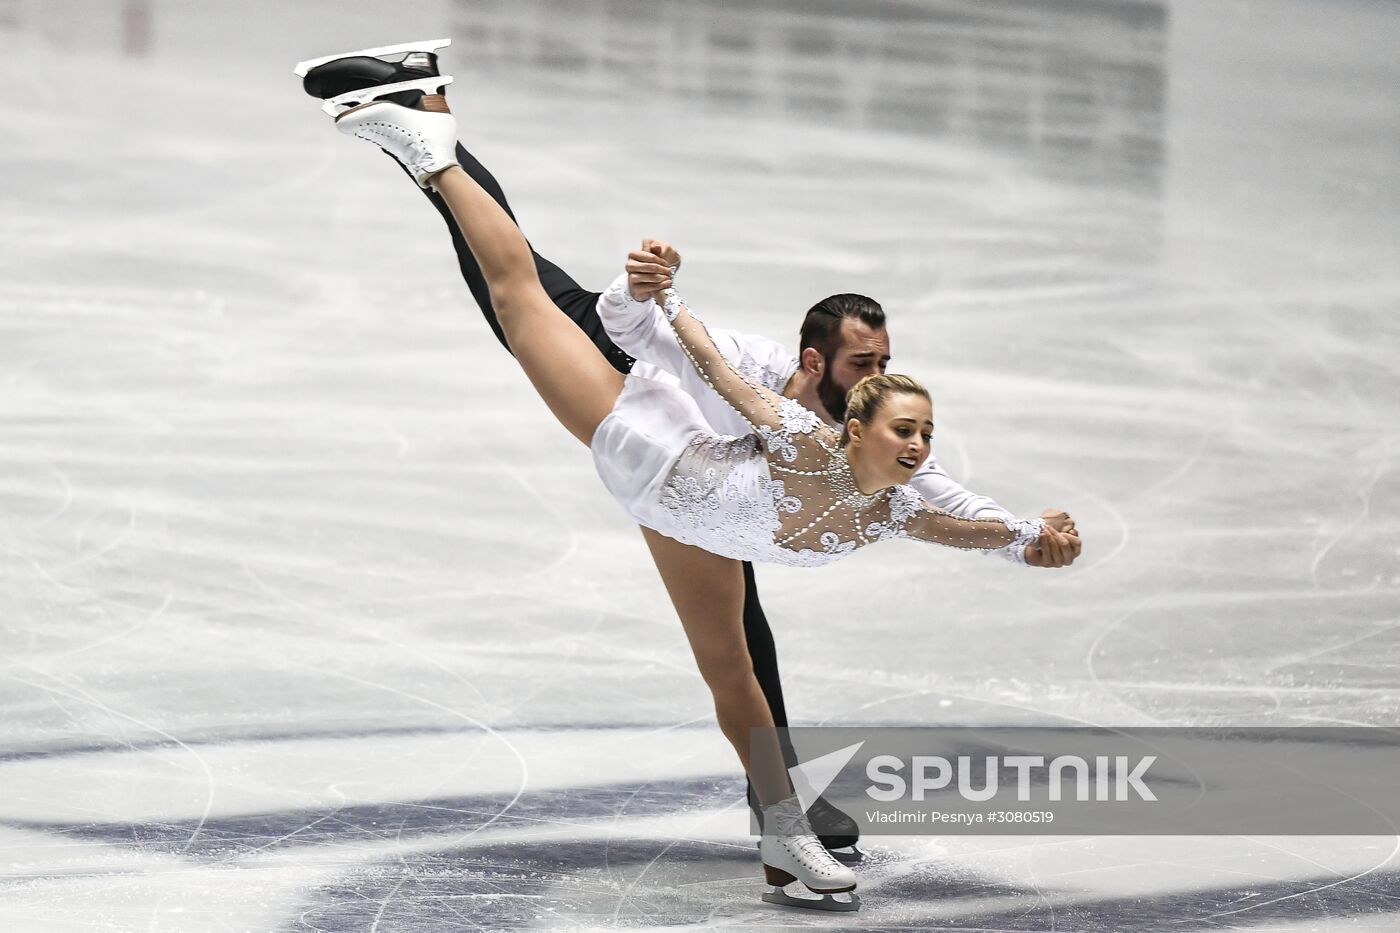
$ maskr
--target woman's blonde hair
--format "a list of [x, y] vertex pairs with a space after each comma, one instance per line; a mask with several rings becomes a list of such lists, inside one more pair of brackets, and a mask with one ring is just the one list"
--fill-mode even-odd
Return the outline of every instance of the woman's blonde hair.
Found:
[[[857, 419], [863, 424], [869, 424], [882, 405], [892, 396], [898, 394], [910, 394], [919, 395], [931, 401], [928, 391], [916, 379], [900, 374], [875, 374], [863, 378], [848, 392], [846, 420]], [[849, 428], [843, 428], [841, 442], [844, 446], [849, 440]]]

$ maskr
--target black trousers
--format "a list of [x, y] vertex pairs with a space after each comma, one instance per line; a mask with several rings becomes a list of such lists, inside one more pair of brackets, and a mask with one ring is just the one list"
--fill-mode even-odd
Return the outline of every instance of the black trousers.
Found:
[[[532, 250], [540, 281], [552, 301], [589, 337], [615, 369], [623, 373], [629, 372], [635, 360], [610, 341], [596, 310], [598, 292], [585, 290], [564, 271]], [[775, 725], [781, 728], [788, 724], [783, 700], [774, 640], [759, 599], [752, 564], [744, 561], [743, 572], [745, 588], [743, 615], [744, 632], [755, 675], [770, 709]], [[444, 200], [432, 188], [423, 190], [443, 217], [451, 235], [463, 278], [497, 339], [509, 353], [509, 348], [493, 308], [486, 280]], [[455, 153], [463, 169], [515, 220], [514, 215], [498, 182], [482, 164], [459, 144]], [[797, 763], [789, 741], [782, 742], [789, 767]], [[750, 783], [748, 796], [751, 807], [758, 803]]]

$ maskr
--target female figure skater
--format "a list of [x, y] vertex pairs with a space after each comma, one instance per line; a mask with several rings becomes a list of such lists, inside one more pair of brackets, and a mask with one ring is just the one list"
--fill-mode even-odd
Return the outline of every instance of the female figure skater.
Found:
[[[839, 434], [795, 401], [747, 380], [733, 368], [672, 288], [673, 270], [661, 262], [629, 262], [631, 272], [652, 278], [681, 347], [698, 374], [752, 425], [754, 433], [741, 437], [716, 436], [691, 398], [672, 383], [616, 372], [590, 340], [554, 305], [540, 285], [529, 246], [509, 215], [454, 162], [456, 124], [440, 94], [424, 93], [413, 107], [381, 99], [361, 103], [337, 116], [337, 129], [373, 142], [400, 161], [423, 187], [432, 186], [446, 202], [488, 281], [492, 301], [512, 351], [545, 403], [569, 432], [590, 447], [602, 482], [644, 531], [657, 561], [708, 561], [707, 577], [729, 582], [717, 592], [683, 594], [677, 605], [703, 676], [713, 692], [719, 723], [752, 780], [766, 815], [760, 849], [767, 880], [778, 888], [798, 879], [821, 900], [790, 899], [775, 890], [764, 900], [841, 910], [857, 909], [859, 899], [835, 900], [829, 895], [855, 890], [856, 877], [818, 842], [787, 777], [768, 708], [745, 656], [741, 617], [743, 586], [738, 560], [765, 561], [807, 566], [823, 565], [875, 541], [906, 537], [967, 549], [1023, 549], [1040, 535], [1042, 520], [961, 519], [931, 508], [906, 482], [927, 456], [932, 422], [928, 393], [908, 376], [868, 376], [851, 391], [845, 428]], [[609, 288], [614, 300], [632, 301], [625, 274]], [[375, 91], [376, 99], [415, 88], [388, 85]], [[681, 605], [686, 599], [706, 601], [706, 607]]]

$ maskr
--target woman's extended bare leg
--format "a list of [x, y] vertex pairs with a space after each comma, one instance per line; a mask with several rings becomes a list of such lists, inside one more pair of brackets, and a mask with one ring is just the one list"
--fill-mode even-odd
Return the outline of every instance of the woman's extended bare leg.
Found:
[[762, 804], [769, 805], [793, 795], [767, 701], [757, 681], [747, 649], [742, 618], [745, 589], [741, 564], [642, 528], [643, 534], [685, 631], [702, 676], [712, 693], [719, 725], [736, 750]]
[[449, 207], [489, 285], [491, 300], [511, 350], [535, 388], [559, 421], [584, 444], [589, 444], [599, 423], [612, 410], [625, 378], [611, 366], [584, 333], [558, 309], [540, 285], [532, 252], [522, 233], [499, 204], [459, 167], [454, 166], [432, 177], [431, 183]]
[[[614, 404], [623, 380], [586, 336], [560, 312], [540, 286], [532, 254], [522, 234], [503, 209], [467, 174], [455, 166], [431, 178], [431, 183], [449, 207], [485, 277], [507, 341], [537, 391], [567, 429], [586, 444]], [[685, 630], [703, 678], [712, 691], [720, 727], [735, 748], [763, 804], [774, 803], [792, 795], [769, 708], [754, 673], [743, 630], [744, 583], [741, 564], [643, 529], [646, 540]]]

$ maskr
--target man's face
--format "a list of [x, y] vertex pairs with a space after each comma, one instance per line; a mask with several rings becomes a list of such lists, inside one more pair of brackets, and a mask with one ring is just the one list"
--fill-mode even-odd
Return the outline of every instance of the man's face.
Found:
[[844, 422], [846, 418], [846, 397], [852, 387], [861, 379], [867, 376], [885, 372], [890, 358], [889, 340], [886, 328], [873, 328], [858, 318], [844, 318], [838, 332], [840, 342], [835, 351], [826, 358], [824, 370], [817, 389], [819, 398], [836, 423]]

